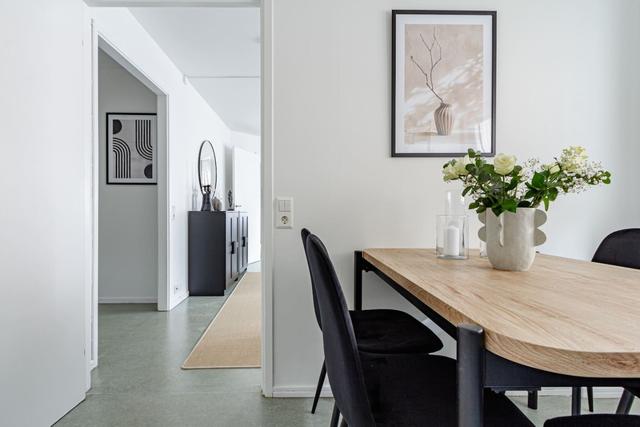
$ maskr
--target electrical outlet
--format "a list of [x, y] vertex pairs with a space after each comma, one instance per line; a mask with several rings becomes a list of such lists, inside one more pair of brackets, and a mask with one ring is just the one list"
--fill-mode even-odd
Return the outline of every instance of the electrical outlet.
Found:
[[289, 229], [293, 228], [294, 211], [293, 198], [291, 197], [279, 197], [276, 199], [275, 210], [275, 227], [283, 229]]

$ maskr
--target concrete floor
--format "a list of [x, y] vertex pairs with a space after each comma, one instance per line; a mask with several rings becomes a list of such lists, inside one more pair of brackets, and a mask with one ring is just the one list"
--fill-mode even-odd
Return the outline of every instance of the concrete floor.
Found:
[[[123, 304], [101, 305], [99, 312], [99, 366], [92, 373], [92, 387], [85, 400], [58, 422], [55, 426], [155, 426], [327, 426], [331, 415], [332, 399], [322, 399], [315, 415], [310, 414], [311, 399], [266, 399], [261, 396], [260, 387], [261, 371], [257, 369], [181, 370], [180, 366], [201, 334], [223, 304], [225, 297], [191, 297], [169, 313], [155, 311], [155, 305], [139, 304]], [[569, 397], [542, 396], [538, 411], [527, 410], [525, 397], [513, 399], [540, 427], [546, 418], [568, 414], [570, 406]], [[596, 410], [603, 412], [613, 412], [617, 403], [616, 399], [596, 399]]]

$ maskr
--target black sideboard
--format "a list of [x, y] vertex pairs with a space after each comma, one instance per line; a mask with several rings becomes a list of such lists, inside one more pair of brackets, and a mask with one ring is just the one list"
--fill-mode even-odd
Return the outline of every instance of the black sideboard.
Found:
[[247, 268], [248, 260], [248, 213], [238, 211], [228, 211], [214, 212], [190, 211], [188, 218], [188, 287], [190, 296], [222, 296], [227, 286], [240, 278]]

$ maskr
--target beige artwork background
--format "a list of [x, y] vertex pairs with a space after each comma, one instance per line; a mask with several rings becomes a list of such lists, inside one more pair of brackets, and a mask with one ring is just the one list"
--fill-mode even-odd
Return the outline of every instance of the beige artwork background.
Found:
[[[413, 62], [411, 56], [426, 70], [430, 69], [429, 53], [419, 35], [424, 37], [425, 42], [430, 45], [433, 39], [435, 26], [436, 36], [442, 48], [442, 59], [433, 72], [434, 87], [439, 96], [443, 98], [444, 102], [452, 105], [455, 119], [453, 126], [452, 134], [475, 131], [484, 119], [483, 106], [483, 25], [458, 25], [406, 24], [405, 29], [405, 58], [404, 62], [405, 76], [405, 86], [404, 90], [406, 110], [404, 117], [405, 143], [412, 143], [407, 131], [419, 129], [436, 132], [433, 114], [434, 110], [440, 105], [440, 101], [425, 84], [425, 76]], [[437, 43], [433, 51], [434, 61], [438, 58]]]

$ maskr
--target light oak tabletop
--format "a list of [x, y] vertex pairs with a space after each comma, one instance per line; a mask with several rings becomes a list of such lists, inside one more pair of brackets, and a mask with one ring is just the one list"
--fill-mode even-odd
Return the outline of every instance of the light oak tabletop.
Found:
[[640, 270], [626, 268], [539, 254], [529, 272], [507, 272], [493, 269], [487, 259], [474, 254], [467, 261], [437, 259], [434, 249], [367, 249], [362, 252], [365, 259], [454, 325], [472, 323], [483, 327], [485, 334], [485, 347], [493, 353], [524, 365], [562, 374], [589, 377], [640, 378]]

